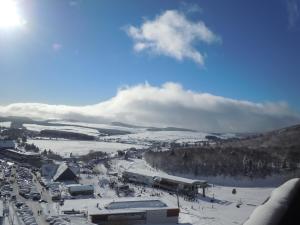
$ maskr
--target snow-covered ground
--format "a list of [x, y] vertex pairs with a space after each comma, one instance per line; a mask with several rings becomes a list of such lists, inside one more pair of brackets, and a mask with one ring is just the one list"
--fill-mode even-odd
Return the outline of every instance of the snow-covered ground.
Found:
[[[236, 187], [234, 183], [229, 186], [215, 185], [211, 182], [212, 186], [206, 192], [207, 198], [200, 197], [194, 201], [189, 201], [181, 197], [179, 199], [180, 207], [181, 211], [180, 216], [180, 223], [185, 223], [195, 225], [218, 225], [241, 224], [247, 219], [255, 208], [263, 203], [268, 197], [274, 188], [272, 187]], [[146, 164], [144, 160], [136, 159], [132, 161], [120, 160], [115, 160], [115, 169], [120, 172], [127, 169], [140, 170], [148, 170], [149, 172], [164, 173], [164, 172], [156, 170]], [[146, 188], [146, 192], [141, 191], [142, 196], [149, 196], [158, 193], [162, 199], [166, 198], [175, 203], [177, 202], [176, 196], [171, 195], [167, 192], [160, 190], [155, 190], [151, 188]], [[237, 190], [236, 194], [232, 194], [233, 187]], [[214, 202], [210, 201], [214, 198]], [[138, 187], [132, 186], [136, 189]]]
[[27, 130], [41, 132], [39, 131], [45, 130], [49, 130], [64, 131], [77, 133], [84, 134], [97, 137], [98, 136], [101, 134], [95, 129], [83, 127], [69, 126], [49, 126], [33, 124], [23, 124], [23, 125]]
[[[106, 124], [87, 123], [79, 122], [57, 121], [51, 123], [60, 124], [70, 126], [75, 129], [82, 127], [92, 128], [107, 129], [112, 129], [131, 132], [131, 134], [123, 135], [117, 135], [101, 137], [102, 140], [111, 141], [116, 141], [116, 140], [129, 143], [143, 143], [143, 144], [155, 141], [167, 142], [188, 143], [192, 143], [205, 140], [205, 136], [212, 134], [208, 133], [203, 132], [181, 131], [148, 131], [147, 128], [141, 128], [129, 127], [117, 126]], [[214, 134], [213, 135], [217, 137], [226, 139], [227, 138], [236, 137], [236, 135], [231, 133], [225, 133], [223, 134]]]
[[8, 121], [4, 122], [0, 122], [0, 127], [10, 128], [11, 124], [11, 121]]
[[45, 140], [29, 139], [26, 141], [30, 144], [32, 143], [39, 147], [41, 150], [48, 149], [46, 150], [51, 149], [52, 151], [57, 153], [63, 156], [67, 156], [71, 153], [74, 155], [83, 155], [89, 153], [91, 150], [96, 151], [100, 151], [109, 153], [113, 153], [118, 151], [119, 150], [123, 150], [128, 149], [133, 147], [139, 149], [147, 147], [143, 145], [138, 145], [119, 143], [104, 142], [96, 141], [87, 141], [65, 140], [54, 140], [56, 139], [49, 140]]
[[[180, 210], [179, 223], [186, 225], [220, 225], [241, 224], [245, 222], [255, 208], [263, 203], [270, 195], [274, 188], [266, 187], [236, 187], [234, 183], [229, 186], [215, 185], [208, 180], [208, 181], [212, 186], [207, 189], [205, 198], [199, 195], [199, 197], [194, 201], [189, 201], [183, 197], [179, 197]], [[106, 169], [104, 168], [99, 168], [100, 174], [96, 176], [81, 175], [80, 183], [89, 184], [93, 184], [95, 187], [95, 193], [97, 198], [99, 198], [98, 193], [103, 198], [117, 199], [118, 198], [114, 190], [109, 188], [108, 184], [110, 179], [106, 173]], [[117, 159], [113, 161], [112, 168], [115, 171], [121, 172], [128, 169], [149, 171], [149, 173], [154, 172], [161, 174], [165, 172], [155, 170], [147, 164], [144, 160], [134, 159], [129, 161]], [[171, 201], [173, 204], [177, 205], [177, 199], [175, 195], [171, 194], [166, 191], [149, 187], [143, 187], [138, 185], [130, 184], [130, 187], [135, 190], [135, 196], [146, 197], [152, 196], [159, 197], [163, 200]], [[233, 187], [236, 189], [236, 194], [232, 194]], [[215, 201], [211, 202], [212, 198]]]
[[[101, 137], [102, 140], [114, 141], [115, 140], [126, 142], [139, 143], [147, 143], [156, 141], [159, 142], [167, 142], [188, 143], [193, 143], [206, 140], [206, 136], [212, 134], [202, 132], [180, 131], [142, 131], [138, 133], [129, 134], [125, 135], [117, 135], [111, 136]], [[234, 137], [234, 134], [224, 134], [220, 135], [214, 135], [220, 138], [224, 138]]]
[[[231, 133], [215, 134], [208, 133], [204, 132], [192, 131], [151, 131], [146, 128], [140, 127], [127, 127], [120, 125], [116, 125], [95, 123], [73, 122], [66, 121], [60, 120], [62, 121], [50, 121], [47, 125], [31, 124], [23, 124], [26, 129], [39, 132], [43, 130], [52, 130], [72, 132], [77, 133], [84, 134], [96, 137], [98, 141], [99, 140], [105, 142], [112, 142], [111, 146], [122, 146], [116, 143], [150, 146], [155, 142], [164, 142], [169, 143], [174, 142], [178, 143], [195, 144], [196, 142], [203, 141], [207, 140], [205, 136], [212, 135], [219, 138], [224, 139], [235, 137], [237, 137], [236, 134]], [[111, 135], [101, 134], [101, 129], [109, 129], [114, 130], [125, 131], [130, 132], [130, 134], [118, 135]], [[109, 144], [105, 144], [104, 147], [108, 147]], [[88, 145], [89, 151], [91, 147]], [[100, 150], [97, 146], [97, 150]]]

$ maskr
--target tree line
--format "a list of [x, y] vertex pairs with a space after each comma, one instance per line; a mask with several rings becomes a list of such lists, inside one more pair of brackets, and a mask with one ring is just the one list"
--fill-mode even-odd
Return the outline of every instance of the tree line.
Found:
[[167, 172], [191, 174], [197, 176], [244, 176], [252, 178], [263, 178], [267, 176], [292, 171], [297, 171], [300, 167], [300, 151], [299, 147], [292, 147], [288, 149], [282, 149], [278, 148], [268, 149], [261, 148], [255, 149], [228, 147], [224, 148], [218, 147], [199, 147], [195, 148], [186, 148], [182, 149], [178, 148], [165, 151], [147, 151], [144, 156], [146, 161], [155, 168], [161, 169]]

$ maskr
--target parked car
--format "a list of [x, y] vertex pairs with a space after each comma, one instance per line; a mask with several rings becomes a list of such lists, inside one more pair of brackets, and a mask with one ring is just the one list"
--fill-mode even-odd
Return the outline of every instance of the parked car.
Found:
[[31, 199], [35, 201], [37, 201], [41, 199], [41, 195], [38, 193], [31, 193], [30, 196]]
[[39, 202], [42, 203], [48, 203], [46, 200], [42, 199], [40, 199]]

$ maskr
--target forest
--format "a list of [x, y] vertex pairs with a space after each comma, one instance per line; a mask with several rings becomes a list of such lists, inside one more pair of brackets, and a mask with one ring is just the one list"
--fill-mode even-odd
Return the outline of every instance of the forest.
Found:
[[300, 148], [294, 146], [284, 149], [273, 147], [272, 149], [268, 148], [262, 148], [250, 149], [245, 147], [241, 148], [235, 147], [210, 147], [176, 148], [166, 151], [149, 151], [145, 153], [144, 157], [149, 164], [155, 168], [163, 170], [172, 173], [182, 173], [197, 176], [243, 176], [251, 178], [264, 178], [269, 175], [286, 173], [287, 172], [298, 172], [300, 165]]

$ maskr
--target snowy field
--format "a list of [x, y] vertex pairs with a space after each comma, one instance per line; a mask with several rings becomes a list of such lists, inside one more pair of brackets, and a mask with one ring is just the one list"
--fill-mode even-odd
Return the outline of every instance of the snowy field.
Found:
[[[225, 139], [237, 136], [231, 133], [217, 134], [212, 134], [204, 132], [180, 131], [149, 131], [145, 128], [136, 128], [117, 126], [106, 124], [85, 123], [79, 122], [54, 121], [49, 123], [49, 125], [23, 124], [26, 129], [39, 132], [43, 130], [50, 130], [65, 131], [83, 134], [85, 134], [99, 138], [100, 141], [116, 143], [132, 144], [143, 145], [150, 145], [154, 142], [169, 142], [186, 143], [193, 144], [197, 142], [206, 140], [206, 135], [213, 135], [219, 138]], [[97, 129], [109, 129], [132, 132], [130, 134], [118, 135], [102, 136]]]
[[41, 132], [39, 131], [45, 130], [49, 130], [64, 131], [77, 133], [84, 134], [97, 137], [101, 134], [95, 129], [82, 127], [70, 126], [48, 126], [33, 124], [23, 124], [23, 125], [27, 130]]
[[[147, 128], [133, 128], [129, 127], [117, 126], [106, 124], [84, 123], [80, 122], [54, 121], [56, 122], [49, 122], [59, 124], [70, 126], [76, 129], [76, 126], [80, 126], [89, 128], [112, 129], [131, 132], [133, 134], [123, 135], [116, 135], [104, 137], [101, 137], [101, 139], [106, 140], [119, 140], [127, 142], [149, 142], [158, 141], [171, 142], [184, 143], [182, 142], [188, 143], [192, 143], [205, 140], [205, 136], [213, 134], [202, 132], [180, 131], [147, 131]], [[236, 135], [231, 133], [226, 133], [222, 134], [214, 134], [214, 136], [225, 139], [227, 138], [236, 137]]]
[[4, 122], [0, 122], [0, 127], [10, 128], [11, 124], [11, 121], [8, 121]]
[[[201, 132], [179, 131], [142, 131], [138, 133], [129, 134], [125, 135], [117, 135], [111, 136], [101, 137], [102, 140], [106, 140], [111, 141], [117, 140], [125, 142], [138, 143], [147, 143], [156, 141], [163, 142], [167, 142], [188, 143], [194, 143], [200, 141], [204, 141], [206, 136], [212, 134]], [[236, 136], [233, 134], [223, 134], [221, 135], [213, 135], [223, 139], [224, 139]]]
[[40, 140], [30, 139], [26, 141], [30, 144], [32, 143], [39, 147], [41, 150], [48, 149], [46, 150], [51, 149], [52, 151], [57, 153], [63, 156], [67, 156], [71, 153], [77, 155], [83, 155], [89, 153], [89, 151], [93, 150], [94, 151], [100, 151], [110, 153], [114, 153], [118, 151], [119, 150], [124, 150], [133, 147], [139, 149], [144, 148], [147, 146], [139, 145], [127, 144], [119, 143], [115, 143], [95, 141], [87, 141], [65, 140]]

